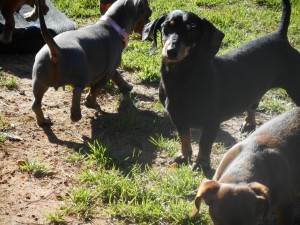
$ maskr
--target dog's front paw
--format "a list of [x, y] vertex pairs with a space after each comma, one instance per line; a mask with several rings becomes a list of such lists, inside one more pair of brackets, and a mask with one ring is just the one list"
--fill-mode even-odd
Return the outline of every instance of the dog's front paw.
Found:
[[169, 162], [170, 165], [172, 166], [177, 165], [175, 166], [179, 165], [178, 166], [180, 165], [185, 164], [187, 165], [190, 162], [191, 158], [191, 154], [188, 156], [184, 156], [182, 153], [178, 153], [174, 156], [173, 156]]
[[82, 115], [80, 111], [76, 110], [71, 110], [71, 116], [70, 117], [73, 122], [78, 122], [82, 117]]
[[246, 121], [244, 121], [239, 130], [241, 133], [249, 133], [254, 131], [256, 127], [256, 124], [250, 123]]

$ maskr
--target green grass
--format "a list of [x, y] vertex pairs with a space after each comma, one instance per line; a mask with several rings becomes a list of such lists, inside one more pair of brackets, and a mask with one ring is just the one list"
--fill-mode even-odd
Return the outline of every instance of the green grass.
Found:
[[18, 162], [19, 168], [22, 171], [32, 173], [35, 177], [40, 178], [46, 175], [48, 170], [45, 164], [39, 162], [35, 160], [25, 160], [27, 161], [22, 161]]
[[2, 115], [0, 110], [0, 145], [0, 146], [4, 144], [4, 143], [7, 138], [3, 133], [4, 132], [6, 132], [14, 129], [14, 127], [5, 119], [5, 115], [3, 113]]
[[178, 169], [170, 168], [161, 168], [158, 170], [154, 170], [149, 166], [143, 167], [138, 164], [133, 164], [127, 172], [113, 164], [108, 149], [102, 146], [98, 141], [93, 144], [89, 144], [91, 150], [87, 157], [85, 158], [86, 162], [81, 171], [79, 177], [80, 184], [70, 190], [69, 194], [65, 199], [66, 205], [56, 212], [47, 217], [53, 223], [58, 219], [59, 214], [59, 220], [66, 221], [62, 215], [80, 217], [84, 219], [92, 219], [101, 211], [104, 217], [114, 216], [120, 223], [151, 224], [195, 224], [200, 219], [208, 224], [209, 220], [206, 212], [203, 213], [195, 220], [190, 219], [189, 215], [193, 207], [193, 201], [196, 190], [200, 182], [204, 177], [201, 173], [191, 171], [189, 167], [182, 167]]
[[0, 87], [5, 87], [9, 89], [16, 89], [18, 86], [18, 82], [16, 77], [14, 76], [9, 76], [7, 75], [3, 72], [1, 66], [0, 69]]

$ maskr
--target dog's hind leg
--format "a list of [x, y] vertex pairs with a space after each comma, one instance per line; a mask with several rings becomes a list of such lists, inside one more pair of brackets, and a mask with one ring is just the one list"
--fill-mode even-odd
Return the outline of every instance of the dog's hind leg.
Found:
[[115, 71], [115, 72], [112, 77], [113, 78], [111, 78], [113, 82], [117, 85], [119, 90], [120, 90], [121, 93], [129, 93], [133, 88], [133, 86], [126, 82], [123, 78], [118, 71]]
[[79, 121], [82, 117], [81, 113], [80, 104], [81, 95], [83, 88], [81, 87], [74, 87], [73, 92], [72, 101], [71, 112], [71, 116], [70, 116], [72, 121], [75, 122]]
[[102, 111], [99, 104], [97, 103], [96, 99], [102, 87], [107, 83], [110, 78], [111, 77], [107, 76], [97, 83], [91, 87], [89, 93], [86, 95], [84, 105], [88, 108], [96, 109], [98, 112], [102, 112]]
[[247, 115], [245, 119], [245, 120], [241, 126], [240, 130], [242, 133], [254, 131], [256, 127], [256, 122], [255, 118], [256, 114], [256, 110], [259, 104], [259, 101], [258, 101], [250, 107], [247, 111]]
[[32, 109], [33, 111], [36, 115], [36, 119], [39, 126], [52, 125], [52, 123], [50, 119], [46, 119], [41, 108], [41, 104], [44, 93], [48, 90], [48, 87], [37, 82], [34, 82], [33, 85], [33, 89], [34, 101], [32, 105]]

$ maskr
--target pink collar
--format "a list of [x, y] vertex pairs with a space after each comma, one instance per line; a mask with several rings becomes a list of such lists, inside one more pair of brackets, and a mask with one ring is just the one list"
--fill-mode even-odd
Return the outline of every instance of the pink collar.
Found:
[[122, 40], [123, 40], [125, 47], [126, 48], [127, 48], [129, 40], [129, 36], [127, 32], [118, 25], [114, 20], [109, 17], [105, 15], [104, 15], [99, 19], [106, 22], [112, 27], [113, 27], [116, 32], [120, 35]]

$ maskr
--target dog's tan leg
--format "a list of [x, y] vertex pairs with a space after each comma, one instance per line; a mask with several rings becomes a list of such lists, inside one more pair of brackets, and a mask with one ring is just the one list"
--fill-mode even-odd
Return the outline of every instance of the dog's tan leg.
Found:
[[80, 102], [81, 98], [82, 88], [80, 87], [74, 87], [73, 92], [72, 100], [71, 113], [71, 119], [74, 123], [75, 122], [79, 121], [82, 117], [80, 106]]
[[112, 79], [112, 80], [118, 87], [121, 93], [127, 93], [131, 91], [133, 87], [133, 86], [126, 82], [123, 78], [118, 71], [115, 71], [115, 72], [111, 79]]
[[256, 119], [255, 121], [256, 110], [258, 106], [259, 102], [257, 103], [256, 103], [247, 110], [247, 115], [245, 119], [245, 120], [241, 126], [240, 130], [242, 133], [246, 132], [250, 132], [255, 130], [256, 126]]
[[177, 127], [181, 143], [181, 152], [176, 154], [170, 161], [169, 163], [172, 164], [177, 163], [175, 164], [180, 164], [187, 163], [190, 161], [191, 161], [192, 152], [191, 141], [191, 133], [190, 128], [184, 128], [186, 129], [178, 128]]
[[41, 108], [41, 104], [44, 93], [48, 90], [48, 87], [36, 84], [35, 82], [33, 85], [33, 87], [34, 101], [32, 105], [32, 109], [36, 116], [36, 119], [39, 126], [48, 126], [52, 125], [52, 123], [50, 119], [46, 119]]

